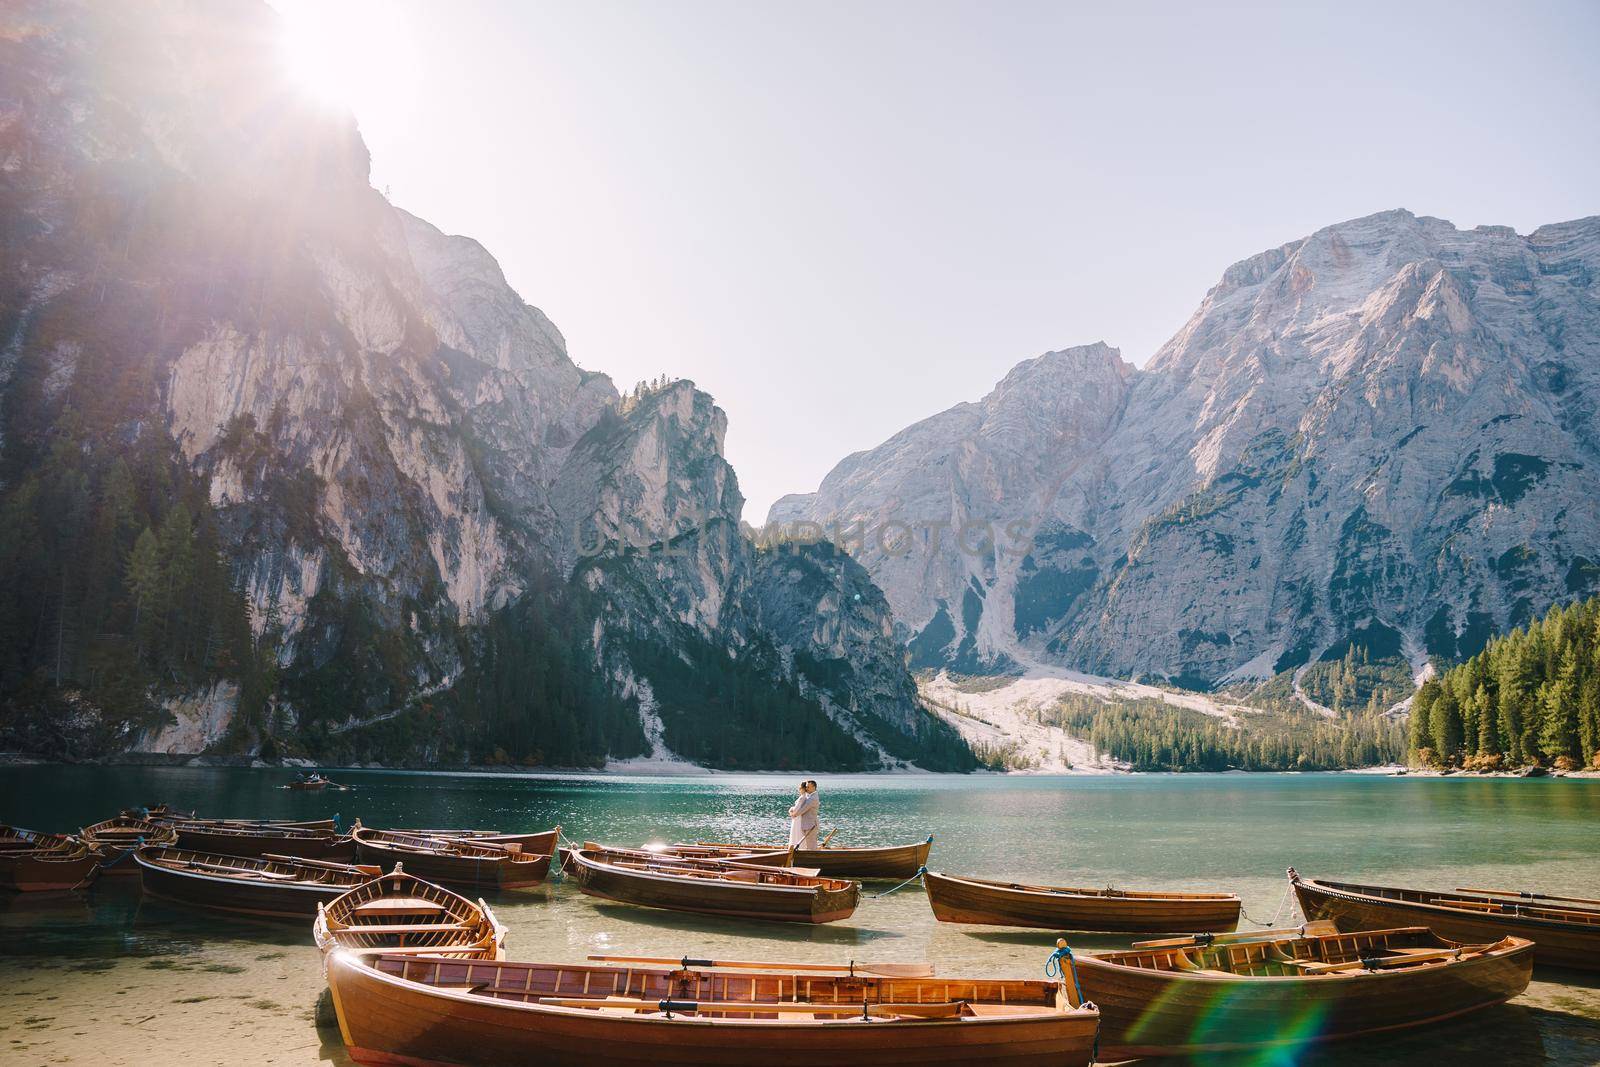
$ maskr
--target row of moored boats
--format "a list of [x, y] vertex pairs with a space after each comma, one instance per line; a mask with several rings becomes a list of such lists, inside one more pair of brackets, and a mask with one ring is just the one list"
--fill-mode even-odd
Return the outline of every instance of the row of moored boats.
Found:
[[[1483, 889], [1425, 891], [1288, 877], [1308, 922], [1291, 929], [1235, 932], [1242, 912], [1237, 895], [1049, 886], [947, 875], [926, 869], [932, 838], [906, 846], [801, 850], [763, 844], [699, 842], [634, 848], [588, 842], [561, 847], [560, 827], [531, 834], [459, 829], [338, 830], [334, 820], [294, 822], [209, 819], [161, 808], [128, 812], [67, 837], [0, 827], [0, 886], [71, 889], [101, 874], [139, 873], [145, 893], [189, 906], [266, 917], [311, 919], [344, 1040], [358, 1063], [497, 1064], [538, 1058], [549, 1063], [761, 1063], [812, 1055], [837, 1063], [1079, 1064], [1102, 1058], [1177, 1055], [1352, 1037], [1445, 1019], [1518, 996], [1527, 985], [1535, 962], [1595, 969], [1600, 956], [1600, 901]], [[847, 918], [860, 902], [860, 879], [920, 880], [940, 921], [1049, 930], [1161, 935], [1116, 951], [1074, 952], [1059, 940], [1043, 981], [938, 976], [924, 963], [847, 961], [838, 966], [769, 961], [603, 956], [576, 963], [507, 961], [507, 932], [480, 894], [544, 882], [557, 858], [568, 877], [590, 896], [649, 907], [781, 922], [822, 923]]]

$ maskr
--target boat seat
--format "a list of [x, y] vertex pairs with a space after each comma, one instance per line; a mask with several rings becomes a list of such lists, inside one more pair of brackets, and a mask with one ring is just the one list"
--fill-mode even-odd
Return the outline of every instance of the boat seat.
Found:
[[1036, 1005], [988, 1003], [969, 1003], [965, 1007], [971, 1015], [978, 1017], [999, 1016], [1051, 1016], [1058, 1013], [1054, 1006]]
[[436, 932], [472, 932], [478, 929], [477, 925], [460, 923], [443, 923], [439, 924], [384, 924], [340, 926], [336, 928], [341, 931], [366, 935], [409, 935]]
[[443, 905], [421, 898], [385, 898], [358, 905], [352, 909], [352, 914], [358, 916], [381, 915], [395, 916], [440, 914], [447, 910]]

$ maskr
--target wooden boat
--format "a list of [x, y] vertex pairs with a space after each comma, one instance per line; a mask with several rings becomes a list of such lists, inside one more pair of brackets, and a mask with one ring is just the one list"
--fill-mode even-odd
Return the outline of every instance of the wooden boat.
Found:
[[428, 837], [439, 837], [502, 845], [519, 845], [523, 853], [550, 856], [555, 854], [561, 828], [559, 824], [550, 830], [526, 833], [510, 833], [489, 829], [458, 830], [442, 829], [394, 829], [389, 832]]
[[291, 790], [308, 791], [319, 791], [323, 790], [348, 791], [354, 787], [333, 781], [319, 774], [311, 774], [285, 784], [283, 788]]
[[784, 922], [827, 923], [850, 917], [859, 902], [860, 883], [819, 877], [788, 869], [731, 861], [654, 856], [648, 853], [585, 848], [567, 850], [567, 871], [586, 894], [620, 902], [677, 911]]
[[765, 844], [737, 844], [702, 842], [697, 844], [713, 847], [745, 850], [746, 854], [789, 854], [786, 865], [819, 870], [824, 876], [860, 879], [907, 879], [913, 877], [926, 865], [933, 838], [930, 834], [925, 841], [907, 845], [875, 847], [852, 847], [830, 846], [814, 849], [788, 849], [784, 846]]
[[252, 825], [179, 822], [174, 824], [178, 847], [193, 852], [260, 857], [270, 854], [352, 863], [356, 857], [356, 847], [349, 835], [341, 835], [333, 830], [271, 825]]
[[585, 841], [581, 848], [619, 853], [634, 853], [644, 857], [714, 860], [795, 869], [814, 876], [821, 873], [815, 869], [798, 868], [790, 862], [793, 850], [787, 849], [771, 852], [747, 852], [740, 846], [689, 844], [677, 843], [670, 844], [654, 843], [638, 846], [621, 846]]
[[1180, 893], [1043, 886], [952, 876], [928, 870], [922, 878], [935, 918], [943, 922], [1058, 930], [1124, 933], [1230, 932], [1237, 927], [1242, 903], [1236, 895], [1217, 893]]
[[150, 896], [200, 908], [263, 917], [300, 919], [315, 916], [319, 904], [326, 903], [382, 875], [378, 867], [334, 863], [286, 856], [260, 858], [198, 853], [171, 847], [143, 847], [134, 854], [135, 871], [141, 875], [143, 892]]
[[453, 892], [397, 869], [348, 891], [326, 904], [319, 904], [313, 930], [314, 941], [325, 956], [336, 949], [359, 957], [383, 954], [440, 956], [490, 960], [503, 959], [506, 931], [484, 901], [473, 902]]
[[835, 1067], [923, 1064], [973, 1064], [985, 1067], [1077, 1067], [1089, 1063], [1098, 1023], [1096, 1010], [1066, 1006], [1055, 983], [1045, 981], [874, 977], [775, 964], [754, 971], [703, 969], [699, 960], [654, 967], [441, 960], [389, 955], [363, 958], [334, 952], [327, 959], [327, 976], [344, 1043], [358, 1064], [491, 1066], [535, 1062], [553, 1067], [692, 1065], [767, 1067], [776, 1064], [817, 1063]]
[[1130, 950], [1078, 954], [1074, 966], [1082, 997], [1098, 1006], [1102, 1015], [1101, 1052], [1103, 1059], [1177, 1055], [1298, 1045], [1390, 1031], [1447, 1019], [1518, 996], [1528, 985], [1533, 961], [1531, 941], [1508, 937], [1485, 944], [1462, 945], [1418, 927], [1339, 934], [1328, 924], [1312, 925], [1303, 933], [1287, 930], [1234, 935], [1200, 935], [1140, 943]]
[[[230, 829], [289, 829], [338, 831], [338, 817], [306, 820], [238, 819], [189, 816], [180, 818], [152, 816], [148, 818], [153, 822], [172, 824], [180, 823], [204, 827]], [[137, 814], [126, 811], [122, 815]]]
[[138, 876], [138, 868], [132, 860], [132, 854], [141, 846], [164, 847], [176, 846], [177, 834], [171, 826], [134, 817], [125, 814], [82, 828], [79, 839], [100, 857], [101, 875]]
[[74, 889], [87, 884], [98, 873], [100, 857], [75, 836], [45, 833], [0, 825], [0, 889], [24, 892]]
[[1309, 919], [1330, 920], [1341, 930], [1377, 928], [1404, 924], [1423, 925], [1448, 938], [1471, 942], [1494, 940], [1510, 934], [1535, 941], [1535, 961], [1540, 964], [1587, 970], [1600, 970], [1600, 900], [1483, 889], [1457, 889], [1451, 892], [1400, 888], [1302, 878], [1292, 867], [1288, 873], [1303, 914]]
[[742, 846], [673, 843], [669, 845], [647, 845], [641, 847], [646, 851], [683, 858], [720, 859], [771, 866], [794, 868], [799, 866], [794, 860], [794, 850], [787, 847], [763, 852], [749, 852]]
[[519, 844], [429, 836], [411, 833], [370, 829], [357, 822], [352, 831], [362, 861], [387, 866], [403, 862], [408, 870], [420, 877], [447, 885], [475, 889], [511, 889], [539, 885], [547, 877], [552, 855], [527, 853]]
[[186, 821], [196, 819], [196, 813], [175, 808], [165, 802], [150, 806], [123, 810], [119, 813], [123, 816], [139, 818], [157, 822]]

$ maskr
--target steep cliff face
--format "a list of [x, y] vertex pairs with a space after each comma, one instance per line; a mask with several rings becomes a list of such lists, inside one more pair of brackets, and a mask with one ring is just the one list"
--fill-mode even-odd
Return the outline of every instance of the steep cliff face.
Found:
[[554, 493], [581, 583], [598, 604], [594, 638], [609, 672], [651, 692], [669, 747], [700, 762], [723, 766], [801, 766], [819, 749], [844, 765], [868, 769], [914, 760], [943, 770], [970, 767], [970, 756], [951, 730], [922, 710], [891, 625], [889, 607], [860, 564], [826, 545], [757, 546], [738, 528], [743, 499], [721, 451], [727, 418], [692, 382], [679, 381], [634, 393], [576, 444]]
[[968, 671], [1005, 661], [1018, 627], [1030, 632], [1043, 605], [1053, 606], [1083, 579], [1078, 561], [1098, 504], [1093, 491], [1106, 463], [1098, 447], [1120, 415], [1135, 373], [1114, 348], [1098, 344], [1049, 353], [1018, 365], [980, 402], [960, 405], [906, 429], [877, 448], [847, 458], [827, 476], [817, 493], [780, 499], [768, 518], [795, 533], [797, 521], [815, 521], [822, 533], [851, 549], [884, 589], [917, 665], [949, 664]]
[[[787, 499], [772, 517], [825, 519], [949, 496], [951, 512], [1000, 521], [1022, 512], [1038, 529], [1028, 557], [991, 577], [963, 562], [932, 561], [924, 568], [862, 556], [911, 632], [912, 651], [929, 663], [999, 662], [1008, 656], [1042, 657], [1103, 673], [1159, 675], [1199, 685], [1290, 670], [1354, 645], [1379, 658], [1457, 657], [1475, 651], [1489, 632], [1520, 623], [1552, 602], [1592, 589], [1598, 573], [1596, 376], [1600, 373], [1600, 322], [1594, 278], [1600, 266], [1600, 218], [1547, 226], [1525, 237], [1497, 226], [1462, 232], [1444, 221], [1394, 211], [1338, 225], [1231, 267], [1184, 328], [1138, 374], [1116, 374], [1117, 391], [1080, 372], [1034, 393], [1044, 412], [1068, 398], [1082, 408], [1045, 426], [1075, 431], [1064, 449], [1058, 434], [1022, 425], [1014, 447], [1049, 459], [999, 493], [969, 477], [969, 468], [930, 472], [915, 459], [987, 450], [966, 404], [840, 464], [813, 497]], [[909, 435], [922, 435], [916, 453], [895, 451]]]
[[[169, 744], [192, 735], [250, 746], [264, 737], [358, 757], [377, 730], [387, 757], [471, 759], [493, 746], [509, 758], [591, 760], [638, 751], [642, 738], [617, 724], [618, 704], [634, 700], [627, 663], [607, 661], [609, 632], [640, 633], [665, 649], [691, 636], [723, 656], [756, 642], [874, 673], [872, 721], [916, 726], [915, 695], [893, 642], [849, 641], [763, 604], [785, 598], [736, 529], [741, 497], [722, 452], [725, 417], [688, 384], [622, 399], [606, 377], [577, 368], [552, 322], [517, 296], [483, 247], [396, 209], [369, 186], [366, 150], [352, 121], [304, 100], [278, 69], [278, 20], [265, 5], [159, 2], [141, 6], [21, 2], [0, 12], [0, 206], [6, 223], [0, 281], [0, 473], [8, 528], [45, 531], [38, 547], [6, 555], [0, 591], [9, 610], [0, 669], [8, 708], [21, 715], [47, 690], [81, 689], [104, 699], [107, 655], [138, 678], [110, 744]], [[689, 535], [693, 551], [668, 563], [585, 546], [582, 532], [635, 542]], [[535, 659], [550, 661], [527, 684], [552, 686], [570, 706], [542, 710], [505, 683]], [[208, 693], [205, 731], [175, 732], [159, 706]], [[764, 683], [788, 691], [805, 683], [783, 654]], [[105, 558], [92, 576], [71, 578], [72, 560], [87, 545]], [[581, 670], [606, 683], [611, 695], [556, 681]], [[193, 634], [171, 636], [202, 602], [211, 606]], [[875, 746], [851, 743], [849, 759], [868, 763]], [[596, 580], [601, 558], [619, 568], [611, 584]], [[28, 621], [26, 603], [43, 597], [46, 617]], [[182, 577], [182, 595], [147, 596]], [[716, 545], [700, 529], [727, 532]]]

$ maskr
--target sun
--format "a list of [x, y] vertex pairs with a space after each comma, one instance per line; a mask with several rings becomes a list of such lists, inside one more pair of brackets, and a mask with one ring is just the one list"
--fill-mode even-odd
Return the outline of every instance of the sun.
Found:
[[285, 65], [294, 83], [311, 98], [328, 107], [352, 110], [364, 117], [396, 95], [409, 48], [406, 27], [398, 5], [377, 3], [372, 0], [273, 0], [283, 19], [283, 48]]

